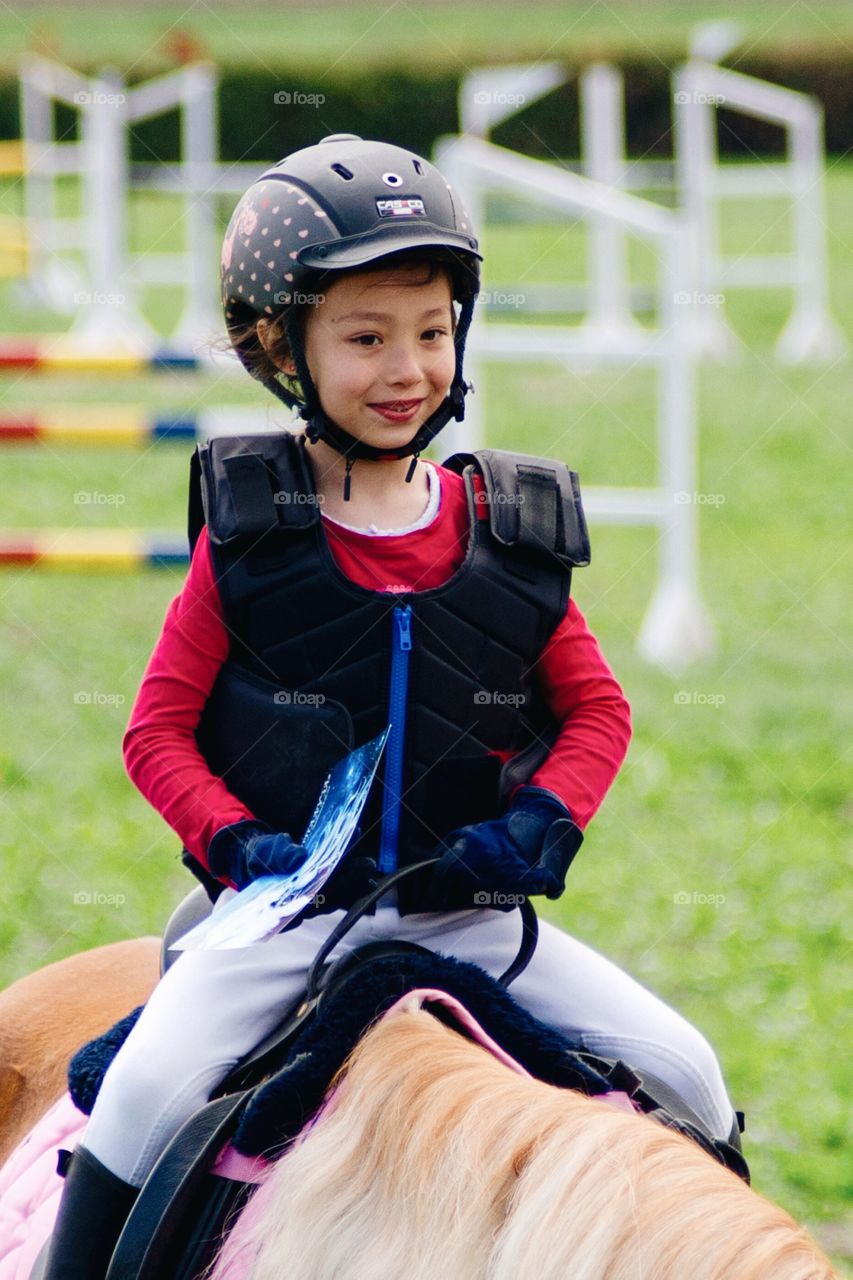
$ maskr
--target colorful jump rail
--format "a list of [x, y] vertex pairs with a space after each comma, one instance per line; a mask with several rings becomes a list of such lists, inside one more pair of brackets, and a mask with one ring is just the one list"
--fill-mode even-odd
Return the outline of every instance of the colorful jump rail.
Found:
[[197, 356], [166, 348], [156, 349], [149, 353], [124, 349], [94, 348], [67, 342], [14, 341], [0, 341], [0, 372], [84, 374], [95, 372], [137, 373], [176, 369], [197, 370], [205, 367]]
[[186, 536], [180, 534], [115, 530], [46, 529], [42, 530], [7, 530], [0, 533], [0, 569], [44, 569], [77, 573], [127, 573], [155, 568], [169, 568], [189, 564], [189, 550]]
[[8, 412], [0, 417], [0, 446], [8, 445], [45, 443], [78, 447], [131, 447], [160, 442], [205, 440], [210, 433], [209, 415], [202, 411], [196, 414], [155, 412], [130, 406], [98, 406], [65, 407], [42, 410], [36, 414]]

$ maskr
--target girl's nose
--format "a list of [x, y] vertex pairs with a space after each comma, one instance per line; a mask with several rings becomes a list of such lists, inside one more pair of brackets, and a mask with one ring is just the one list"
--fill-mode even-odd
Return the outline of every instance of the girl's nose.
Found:
[[422, 381], [423, 373], [418, 353], [414, 347], [405, 342], [388, 349], [387, 358], [385, 365], [384, 378], [390, 387], [397, 388], [412, 387]]

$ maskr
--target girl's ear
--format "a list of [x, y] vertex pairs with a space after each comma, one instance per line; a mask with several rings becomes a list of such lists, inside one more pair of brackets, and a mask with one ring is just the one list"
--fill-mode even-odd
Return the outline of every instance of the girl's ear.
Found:
[[260, 318], [257, 323], [257, 336], [267, 355], [277, 368], [289, 376], [296, 376], [296, 368], [290, 353], [286, 339], [283, 335], [280, 322]]

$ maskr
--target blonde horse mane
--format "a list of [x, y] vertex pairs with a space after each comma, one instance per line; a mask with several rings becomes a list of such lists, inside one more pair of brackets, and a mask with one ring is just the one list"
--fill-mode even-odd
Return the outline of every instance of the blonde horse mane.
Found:
[[247, 1280], [280, 1280], [282, 1274], [312, 1280], [516, 1280], [523, 1275], [545, 1280], [639, 1280], [830, 1280], [835, 1274], [821, 1250], [787, 1213], [767, 1201], [688, 1140], [653, 1121], [514, 1073], [490, 1054], [420, 1010], [408, 1008], [380, 1021], [364, 1038], [338, 1075], [336, 1093], [311, 1129], [281, 1159], [258, 1195], [258, 1211], [232, 1234], [213, 1272], [213, 1280], [239, 1275]]

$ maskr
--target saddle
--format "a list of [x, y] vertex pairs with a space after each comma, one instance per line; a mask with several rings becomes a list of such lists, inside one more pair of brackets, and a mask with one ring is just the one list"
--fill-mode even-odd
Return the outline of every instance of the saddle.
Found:
[[[664, 1083], [619, 1061], [602, 1059], [533, 1016], [515, 1002], [506, 988], [531, 959], [539, 930], [531, 903], [523, 903], [524, 928], [520, 953], [498, 981], [475, 965], [437, 954], [417, 944], [400, 940], [368, 943], [332, 963], [329, 956], [360, 915], [417, 865], [394, 873], [349, 911], [321, 947], [307, 976], [304, 998], [286, 1014], [279, 1029], [231, 1072], [208, 1103], [190, 1118], [166, 1148], [143, 1188], [118, 1243], [107, 1280], [189, 1280], [201, 1276], [214, 1259], [229, 1225], [253, 1193], [252, 1159], [275, 1160], [319, 1111], [332, 1078], [370, 1026], [408, 993], [427, 990], [447, 993], [450, 1001], [426, 1000], [423, 1007], [462, 1034], [469, 1034], [447, 1007], [456, 1000], [494, 1043], [532, 1075], [551, 1084], [577, 1090], [591, 1097], [621, 1091], [650, 1116], [689, 1135], [714, 1157], [748, 1180], [748, 1169], [738, 1150], [714, 1139], [691, 1109]], [[102, 1077], [141, 1013], [141, 1007], [76, 1055], [69, 1070], [70, 1094], [81, 1111], [91, 1112]], [[168, 948], [206, 909], [203, 889], [196, 889], [172, 917], [164, 939], [164, 965], [168, 965]]]

